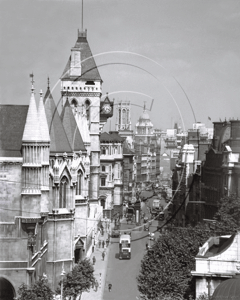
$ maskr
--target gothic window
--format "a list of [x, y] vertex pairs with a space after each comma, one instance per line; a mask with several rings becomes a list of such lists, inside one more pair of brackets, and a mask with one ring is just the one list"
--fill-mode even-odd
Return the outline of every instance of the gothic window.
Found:
[[71, 102], [71, 107], [73, 108], [77, 108], [78, 103], [76, 99], [73, 99]]
[[76, 190], [76, 195], [81, 195], [82, 189], [82, 173], [80, 170], [77, 175], [77, 179]]
[[66, 177], [63, 177], [61, 180], [60, 184], [59, 193], [59, 208], [66, 208], [67, 199], [67, 195], [68, 181]]
[[90, 112], [90, 104], [91, 104], [89, 100], [87, 98], [85, 101], [85, 105], [87, 117], [87, 120], [89, 120]]

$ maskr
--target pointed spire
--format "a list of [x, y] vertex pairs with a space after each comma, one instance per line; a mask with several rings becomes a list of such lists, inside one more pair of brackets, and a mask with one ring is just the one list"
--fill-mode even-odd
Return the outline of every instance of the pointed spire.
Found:
[[31, 141], [31, 142], [36, 141], [41, 141], [41, 134], [39, 124], [37, 108], [34, 93], [34, 88], [33, 84], [34, 82], [33, 78], [33, 74], [29, 74], [32, 79], [31, 84], [32, 82], [31, 94], [29, 106], [24, 130], [23, 135], [22, 141], [24, 142]]
[[48, 125], [46, 115], [44, 106], [43, 101], [43, 94], [41, 89], [40, 91], [40, 98], [38, 110], [39, 122], [42, 139], [42, 141], [47, 142], [51, 141], [50, 140]]

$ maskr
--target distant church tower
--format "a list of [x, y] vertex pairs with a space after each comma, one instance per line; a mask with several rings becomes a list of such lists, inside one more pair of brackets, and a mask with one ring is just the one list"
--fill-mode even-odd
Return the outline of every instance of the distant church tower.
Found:
[[119, 101], [117, 104], [117, 110], [116, 127], [116, 131], [127, 130], [131, 130], [131, 105], [130, 101]]
[[117, 106], [116, 111], [116, 121], [115, 130], [119, 132], [119, 134], [121, 137], [125, 137], [127, 141], [131, 148], [133, 148], [133, 131], [131, 127], [131, 102], [129, 101], [119, 101], [116, 106]]

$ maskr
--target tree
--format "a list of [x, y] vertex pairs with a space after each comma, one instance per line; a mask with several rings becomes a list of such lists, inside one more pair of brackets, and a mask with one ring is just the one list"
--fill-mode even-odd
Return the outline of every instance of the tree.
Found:
[[53, 293], [48, 284], [48, 282], [46, 278], [42, 277], [37, 281], [30, 287], [29, 287], [25, 284], [23, 284], [19, 287], [18, 292], [18, 296], [19, 294], [18, 300], [52, 300], [53, 298]]
[[195, 257], [197, 254], [200, 246], [211, 236], [211, 232], [203, 225], [200, 225], [194, 228], [190, 227], [184, 228], [175, 228], [170, 232], [162, 234], [155, 244], [151, 248], [144, 257], [141, 263], [140, 275], [137, 278], [139, 291], [142, 299], [155, 300], [169, 298], [174, 300], [178, 300], [188, 298], [192, 291], [191, 287], [192, 283], [192, 279], [191, 272], [194, 268], [195, 262]]
[[[164, 233], [142, 259], [140, 273], [137, 279], [141, 298], [145, 300], [152, 300], [165, 299], [169, 298], [174, 300], [183, 299], [191, 299], [194, 295], [194, 280], [191, 275], [191, 270], [195, 269], [195, 258], [200, 248], [209, 238], [217, 233], [218, 235], [223, 234], [231, 234], [240, 229], [240, 198], [233, 195], [224, 197], [220, 200], [218, 212], [215, 215], [215, 228], [209, 229], [206, 224], [199, 224], [194, 227], [178, 228], [172, 228], [170, 232]], [[205, 295], [201, 295], [199, 299], [204, 299]]]
[[214, 217], [216, 221], [215, 226], [216, 231], [222, 233], [231, 234], [235, 232], [240, 229], [240, 198], [233, 194], [233, 195], [223, 197], [219, 202], [219, 205], [218, 210]]
[[[89, 259], [85, 259], [81, 261], [73, 268], [73, 270], [65, 275], [63, 282], [63, 291], [64, 297], [69, 296], [67, 297], [72, 296], [74, 300], [79, 295], [80, 295], [84, 292], [88, 292], [95, 281], [94, 273], [94, 269]], [[61, 287], [61, 282], [59, 284]]]
[[32, 289], [27, 286], [27, 285], [23, 283], [18, 289], [18, 293], [19, 297], [16, 299], [21, 300], [37, 300], [35, 293], [32, 290]]

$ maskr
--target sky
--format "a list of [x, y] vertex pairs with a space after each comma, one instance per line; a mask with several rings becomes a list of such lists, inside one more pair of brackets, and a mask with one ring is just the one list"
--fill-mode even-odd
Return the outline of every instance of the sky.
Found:
[[[94, 0], [84, 0], [83, 21], [83, 29], [87, 29], [87, 38], [103, 81], [103, 98], [107, 91], [112, 100], [131, 100], [132, 129], [143, 110], [144, 100], [152, 122], [155, 128], [165, 129], [173, 127], [174, 122], [178, 122], [183, 129], [191, 128], [194, 122], [204, 122], [208, 128], [213, 126], [212, 122], [240, 117], [240, 8], [240, 0]], [[36, 99], [41, 88], [45, 94], [48, 75], [55, 103], [60, 99], [60, 86], [59, 81], [77, 37], [77, 30], [82, 28], [82, 0], [0, 0], [0, 104], [29, 104], [31, 84], [29, 74], [34, 72]], [[104, 129], [114, 130], [115, 115]]]

